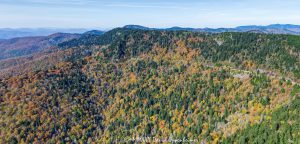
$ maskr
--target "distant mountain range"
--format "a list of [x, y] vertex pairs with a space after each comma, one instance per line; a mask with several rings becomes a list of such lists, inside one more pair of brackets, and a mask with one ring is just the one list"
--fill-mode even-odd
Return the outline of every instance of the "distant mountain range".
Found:
[[[88, 39], [96, 41], [100, 35], [104, 34], [105, 31], [94, 30], [88, 31], [85, 29], [48, 29], [0, 29], [0, 60], [3, 59], [13, 58], [15, 57], [29, 55], [40, 52], [50, 47], [59, 45], [76, 46], [78, 43], [83, 44], [87, 43], [86, 39]], [[181, 31], [204, 32], [211, 33], [234, 32], [249, 32], [254, 33], [277, 34], [281, 34], [300, 35], [300, 25], [282, 24], [272, 24], [274, 25], [262, 26], [253, 25], [245, 26], [241, 26], [234, 28], [185, 28], [181, 27], [161, 28], [151, 28], [143, 26], [137, 25], [127, 25], [122, 28], [126, 29], [149, 30]], [[73, 34], [78, 33], [80, 34]], [[15, 37], [17, 38], [10, 38]]]
[[29, 55], [40, 52], [53, 46], [57, 46], [59, 44], [64, 42], [69, 41], [83, 37], [90, 37], [102, 35], [105, 31], [93, 30], [92, 31], [88, 31], [83, 33], [83, 34], [60, 33], [56, 33], [46, 36], [32, 36], [20, 37], [9, 39], [0, 39], [0, 52], [1, 50], [0, 56], [0, 60], [5, 59], [12, 58], [20, 56], [24, 56]]
[[57, 33], [51, 35], [47, 36], [24, 37], [5, 40], [0, 40], [0, 52], [1, 50], [0, 56], [0, 60], [3, 59], [11, 58], [21, 56], [28, 55], [42, 51], [52, 46], [55, 46], [60, 43], [74, 39], [78, 38], [82, 35], [78, 34], [77, 34]]
[[89, 30], [85, 29], [70, 29], [52, 28], [39, 28], [35, 29], [31, 28], [21, 28], [15, 29], [7, 28], [4, 28], [0, 29], [0, 39], [9, 39], [18, 37], [22, 37], [43, 36], [47, 36], [56, 33], [76, 33], [80, 34], [85, 32]]
[[[230, 32], [254, 32], [258, 33], [277, 34], [283, 34], [300, 35], [300, 25], [284, 24], [271, 24], [273, 25], [263, 26], [252, 25], [244, 26], [240, 26], [233, 28], [196, 28], [182, 27], [160, 28], [151, 28], [143, 26], [137, 25], [127, 25], [122, 28], [150, 30], [184, 30], [188, 31], [207, 32], [213, 33]], [[73, 28], [73, 29], [51, 28], [39, 28], [35, 29], [31, 28], [21, 28], [17, 29], [5, 28], [0, 29], [0, 42], [2, 38], [3, 39], [9, 39], [18, 37], [39, 36], [47, 36], [56, 33], [73, 33], [82, 34], [87, 32], [91, 34], [96, 34], [100, 35], [104, 32], [95, 30], [90, 31], [87, 29]]]
[[181, 27], [161, 28], [150, 28], [142, 26], [136, 25], [127, 25], [123, 27], [125, 28], [132, 29], [151, 30], [182, 30], [200, 32], [220, 33], [225, 32], [252, 32], [257, 33], [276, 34], [283, 34], [300, 35], [300, 25], [282, 24], [271, 24], [273, 25], [263, 26], [252, 25], [246, 26], [241, 26], [233, 28], [215, 28], [217, 29], [211, 28], [185, 28]]

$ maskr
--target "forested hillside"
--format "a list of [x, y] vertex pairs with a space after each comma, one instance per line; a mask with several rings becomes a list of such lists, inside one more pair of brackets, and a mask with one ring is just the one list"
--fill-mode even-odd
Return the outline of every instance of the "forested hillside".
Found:
[[[247, 127], [246, 129], [239, 132], [225, 140], [224, 143], [231, 143], [235, 142], [244, 143], [300, 143], [299, 136], [299, 131], [300, 127], [299, 123], [300, 115], [299, 116], [300, 110], [300, 99], [296, 99], [289, 104], [277, 110], [270, 116], [269, 120], [267, 120], [259, 124], [252, 125]], [[300, 90], [299, 86], [298, 88], [298, 92]]]
[[60, 43], [74, 39], [79, 38], [81, 34], [73, 34], [61, 33], [58, 33], [47, 36], [26, 37], [16, 38], [14, 38], [0, 41], [0, 52], [1, 50], [0, 56], [0, 60], [5, 59], [12, 58], [29, 55], [37, 53], [42, 51], [50, 47], [55, 46]]
[[[38, 56], [26, 64], [27, 70], [13, 75], [0, 75], [0, 143], [128, 143], [141, 142], [139, 138], [152, 137], [160, 139], [170, 138], [180, 140], [185, 139], [192, 140], [196, 143], [245, 143], [299, 142], [299, 104], [300, 88], [299, 84], [300, 74], [300, 37], [287, 35], [272, 35], [249, 33], [226, 33], [214, 34], [184, 31], [138, 30], [122, 28], [118, 28], [100, 35], [87, 35], [80, 38], [59, 44], [56, 51], [44, 53], [47, 57]], [[22, 68], [25, 64], [19, 64], [5, 72]], [[52, 64], [44, 67], [48, 60]]]

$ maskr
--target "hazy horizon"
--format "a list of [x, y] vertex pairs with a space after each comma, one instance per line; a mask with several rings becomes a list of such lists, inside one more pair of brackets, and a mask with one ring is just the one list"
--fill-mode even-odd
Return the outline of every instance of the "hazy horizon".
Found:
[[7, 0], [0, 0], [0, 18], [4, 21], [0, 23], [0, 28], [74, 28], [97, 29], [109, 29], [130, 24], [140, 25], [148, 27], [163, 28], [176, 26], [183, 27], [203, 28], [207, 27], [214, 28], [219, 28], [221, 27], [230, 28], [243, 25], [257, 25], [282, 24], [300, 24], [300, 20], [298, 15], [300, 12], [300, 2], [293, 0], [268, 0], [264, 1], [254, 0], [244, 0], [240, 1], [226, 0], [218, 0], [214, 1], [204, 0], [200, 1], [192, 0], [183, 1], [175, 0], [167, 0], [163, 1], [155, 0], [150, 1], [144, 0], [126, 0], [122, 1], [118, 0], [67, 0], [63, 1], [55, 0], [47, 0], [43, 1], [31, 0], [17, 0], [13, 1]]
[[131, 24], [127, 24], [125, 25], [108, 28], [94, 27], [86, 27], [88, 28], [82, 27], [0, 27], [0, 29], [10, 29], [14, 30], [18, 29], [22, 30], [21, 29], [27, 30], [25, 29], [32, 30], [41, 30], [45, 29], [50, 30], [84, 30], [110, 30], [115, 28], [122, 27], [130, 25], [144, 26], [145, 27], [152, 28], [156, 28], [160, 29], [176, 27], [187, 28], [211, 28], [215, 29], [222, 28], [236, 28], [242, 26], [263, 26], [278, 25], [276, 24], [283, 25], [295, 25], [300, 26], [300, 24], [282, 23], [270, 23], [272, 24], [260, 25], [253, 24], [243, 25], [239, 25], [231, 27], [196, 27], [178, 26], [176, 25], [168, 27], [150, 27], [143, 25]]

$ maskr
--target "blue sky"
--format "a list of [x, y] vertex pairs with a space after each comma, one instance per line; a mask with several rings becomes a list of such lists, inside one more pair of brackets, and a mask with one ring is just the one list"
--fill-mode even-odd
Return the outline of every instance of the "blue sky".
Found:
[[0, 28], [8, 27], [13, 28], [27, 27], [31, 28], [44, 27], [75, 28], [110, 28], [122, 26], [129, 24], [136, 24], [151, 27], [169, 27], [173, 26], [192, 27], [233, 27], [241, 25], [264, 25], [276, 23], [288, 24], [300, 24], [300, 0], [0, 0]]

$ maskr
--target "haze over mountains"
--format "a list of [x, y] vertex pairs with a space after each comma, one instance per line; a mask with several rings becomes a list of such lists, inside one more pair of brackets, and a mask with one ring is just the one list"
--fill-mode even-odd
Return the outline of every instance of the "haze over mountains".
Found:
[[273, 25], [264, 26], [252, 25], [244, 26], [240, 26], [233, 28], [185, 28], [181, 27], [161, 28], [150, 28], [142, 26], [136, 25], [129, 25], [123, 27], [125, 28], [137, 29], [148, 30], [182, 30], [200, 32], [220, 33], [223, 32], [254, 32], [258, 33], [277, 34], [285, 34], [300, 35], [300, 25], [284, 24], [271, 24]]
[[81, 28], [75, 29], [76, 28], [72, 29], [52, 28], [19, 28], [15, 29], [11, 28], [0, 28], [0, 39], [7, 39], [19, 37], [37, 36], [47, 36], [56, 33], [83, 33], [87, 31], [89, 30], [87, 29], [79, 29]]
[[[46, 29], [0, 29], [0, 38], [5, 38], [0, 40], [0, 49], [1, 51], [0, 56], [0, 60], [3, 59], [12, 58], [20, 56], [24, 56], [34, 54], [42, 51], [52, 46], [56, 46], [61, 43], [65, 42], [70, 41], [68, 44], [70, 45], [74, 39], [77, 44], [81, 39], [83, 44], [89, 36], [92, 40], [106, 32], [104, 31], [94, 30], [88, 31], [85, 29], [50, 29], [44, 28]], [[127, 29], [146, 30], [153, 30], [176, 31], [180, 31], [203, 32], [211, 33], [234, 32], [249, 32], [254, 33], [277, 34], [281, 34], [300, 35], [300, 25], [282, 24], [271, 24], [273, 25], [263, 26], [250, 25], [248, 26], [241, 26], [234, 28], [219, 28], [215, 29], [211, 28], [184, 28], [180, 27], [162, 28], [151, 28], [138, 25], [127, 25], [123, 27]], [[61, 33], [65, 31], [67, 33]], [[16, 37], [18, 38], [13, 38], [10, 37]], [[11, 38], [11, 39], [5, 39], [7, 38]]]
[[36, 36], [24, 37], [20, 37], [9, 39], [4, 39], [0, 40], [0, 52], [1, 50], [0, 56], [0, 60], [2, 59], [13, 58], [15, 57], [28, 55], [40, 52], [44, 50], [53, 46], [57, 46], [58, 44], [85, 36], [87, 36], [96, 35], [94, 36], [100, 35], [104, 33], [103, 31], [95, 30], [91, 30], [93, 31], [88, 31], [81, 34], [61, 33], [55, 33], [48, 36]]
[[[252, 25], [244, 26], [240, 26], [233, 28], [185, 28], [181, 27], [161, 28], [151, 28], [138, 25], [127, 25], [123, 27], [128, 28], [137, 29], [150, 30], [186, 30], [190, 31], [207, 32], [217, 33], [222, 32], [245, 32], [249, 31], [265, 33], [280, 34], [287, 34], [300, 35], [300, 25], [284, 24], [270, 24], [272, 25], [264, 26]], [[91, 30], [92, 29], [76, 28], [71, 29], [53, 28], [36, 28], [38, 29], [30, 28], [21, 28], [17, 29], [5, 28], [0, 28], [0, 39], [7, 39], [19, 37], [38, 36], [47, 36], [56, 33], [74, 33], [81, 34], [87, 31]]]
[[18, 38], [14, 38], [6, 40], [1, 40], [0, 43], [0, 52], [1, 50], [0, 56], [0, 60], [3, 59], [21, 56], [37, 53], [46, 49], [52, 46], [54, 46], [60, 43], [74, 39], [80, 37], [80, 34], [74, 34], [60, 33], [57, 33], [47, 36], [24, 37]]

